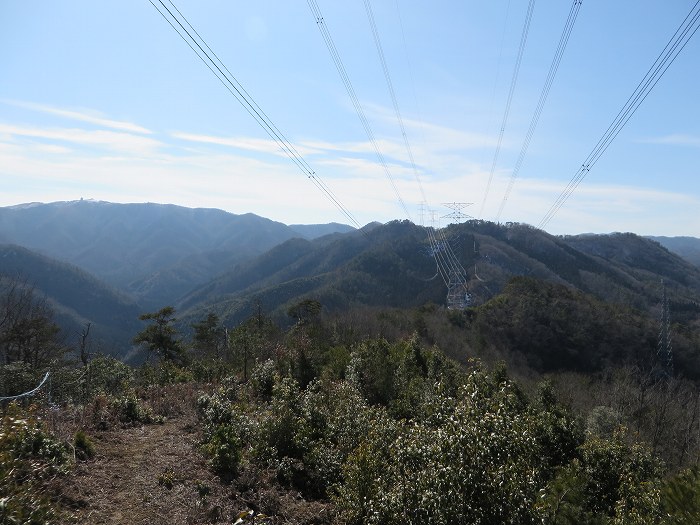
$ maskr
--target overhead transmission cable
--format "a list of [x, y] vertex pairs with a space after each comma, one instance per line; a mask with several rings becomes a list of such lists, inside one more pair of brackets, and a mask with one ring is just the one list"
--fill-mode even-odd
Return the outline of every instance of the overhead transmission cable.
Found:
[[574, 26], [579, 11], [583, 0], [574, 0], [567, 19], [560, 39], [542, 91], [536, 108], [528, 129], [521, 149], [495, 220], [499, 221], [523, 162], [544, 107], [546, 101]]
[[479, 218], [483, 217], [483, 212], [489, 193], [499, 156], [503, 137], [507, 123], [513, 97], [517, 83], [521, 63], [525, 48], [534, 9], [535, 0], [530, 0], [528, 6], [525, 20], [521, 36], [516, 62], [514, 68], [504, 113], [500, 129], [496, 147], [483, 200], [479, 212]]
[[[496, 62], [496, 72], [491, 93], [488, 109], [486, 114], [488, 123], [487, 136], [491, 136], [491, 132], [493, 127], [493, 123], [494, 103], [501, 73], [502, 66], [504, 45], [507, 32], [511, 4], [511, 0], [508, 0], [506, 8], [500, 42], [498, 58]], [[483, 148], [481, 162], [482, 165], [486, 163], [486, 148]]]
[[540, 222], [538, 228], [543, 229], [551, 220], [572, 194], [590, 170], [600, 158], [627, 123], [681, 52], [700, 27], [700, 0], [698, 0], [635, 89], [601, 138]]
[[375, 44], [390, 95], [397, 120], [399, 124], [404, 143], [423, 201], [427, 202], [420, 177], [408, 139], [391, 78], [389, 70], [381, 43], [381, 41], [369, 0], [364, 0], [365, 8], [372, 32]]
[[[397, 17], [401, 31], [402, 41], [407, 62], [407, 66], [414, 100], [416, 103], [416, 110], [418, 114], [418, 121], [420, 125], [420, 132], [424, 143], [426, 143], [422, 117], [420, 112], [420, 108], [417, 102], [418, 98], [416, 94], [415, 83], [413, 72], [409, 58], [408, 47], [403, 22], [399, 5], [399, 0], [395, 0], [395, 4], [397, 13]], [[429, 205], [421, 181], [417, 174], [419, 187], [424, 205]]]
[[[373, 36], [375, 45], [381, 64], [394, 109], [396, 118], [399, 125], [407, 153], [424, 202], [427, 201], [405, 128], [386, 59], [383, 50], [379, 33], [371, 6], [370, 0], [364, 0], [365, 9]], [[439, 242], [434, 234], [429, 233], [428, 237], [432, 247], [438, 267], [445, 283], [449, 288], [451, 283], [455, 285], [466, 285], [466, 272], [456, 256], [443, 232], [439, 232], [442, 238]]]
[[360, 230], [362, 227], [352, 214], [319, 176], [315, 172], [294, 146], [260, 107], [189, 22], [185, 16], [179, 11], [172, 1], [168, 0], [172, 10], [167, 6], [163, 0], [148, 0], [152, 5], [178, 34], [188, 46], [234, 97], [248, 113], [278, 145], [290, 159], [324, 195], [328, 199], [332, 202], [351, 223]]
[[396, 197], [405, 213], [408, 218], [411, 219], [410, 213], [400, 193], [386, 161], [379, 147], [371, 127], [353, 87], [330, 33], [326, 25], [322, 14], [316, 0], [307, 0], [310, 9], [315, 20], [334, 63], [368, 138], [374, 149], [378, 160], [384, 170], [385, 174], [393, 189]]

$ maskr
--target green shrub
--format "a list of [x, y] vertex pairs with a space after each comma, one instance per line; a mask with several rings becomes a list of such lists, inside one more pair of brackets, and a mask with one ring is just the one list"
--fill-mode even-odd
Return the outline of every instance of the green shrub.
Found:
[[662, 501], [664, 510], [668, 516], [667, 525], [692, 525], [700, 523], [700, 469], [696, 466], [681, 472], [671, 478], [664, 484], [662, 495]]
[[116, 396], [121, 395], [133, 387], [134, 375], [134, 370], [123, 362], [110, 356], [98, 355], [92, 359], [84, 370], [84, 374], [81, 380], [85, 398], [89, 399], [96, 395], [103, 394]]
[[237, 476], [242, 456], [243, 443], [237, 431], [232, 425], [223, 424], [216, 427], [209, 440], [205, 443], [204, 448], [206, 453], [210, 458], [212, 468], [223, 481], [230, 482]]
[[287, 457], [301, 459], [301, 450], [296, 438], [299, 432], [300, 421], [299, 416], [301, 393], [298, 383], [293, 378], [283, 378], [274, 385], [272, 399], [268, 410], [261, 414], [255, 446], [255, 454], [258, 459], [274, 466], [282, 458]]
[[57, 517], [57, 506], [47, 495], [44, 484], [56, 476], [65, 473], [68, 467], [68, 451], [66, 445], [52, 436], [41, 422], [30, 412], [23, 411], [16, 405], [10, 405], [0, 424], [0, 524], [44, 524]]
[[209, 440], [218, 426], [227, 425], [235, 426], [242, 440], [248, 441], [254, 432], [255, 421], [245, 415], [245, 410], [239, 409], [237, 405], [238, 401], [238, 384], [232, 381], [224, 380], [223, 385], [210, 395], [204, 394], [197, 399], [197, 411], [202, 427], [205, 442]]
[[116, 416], [119, 421], [124, 425], [163, 423], [163, 419], [154, 415], [151, 410], [143, 406], [139, 399], [133, 392], [124, 396], [113, 398], [111, 402], [111, 410]]
[[205, 500], [211, 491], [211, 487], [206, 483], [200, 480], [195, 480], [194, 487], [200, 500]]
[[33, 389], [44, 376], [28, 364], [21, 361], [16, 361], [11, 363], [0, 365], [0, 396], [14, 396]]
[[181, 366], [171, 360], [163, 360], [154, 365], [147, 363], [141, 366], [136, 372], [136, 379], [140, 386], [158, 385], [162, 386], [170, 384], [184, 383], [189, 382], [194, 380], [194, 376], [187, 366]]
[[203, 383], [210, 383], [220, 381], [225, 377], [231, 373], [232, 366], [221, 359], [207, 358], [199, 358], [193, 360], [187, 367], [192, 376], [195, 381]]
[[534, 504], [538, 498], [538, 470], [540, 461], [537, 434], [536, 416], [523, 401], [521, 392], [514, 384], [498, 374], [489, 374], [474, 369], [455, 398], [443, 395], [429, 397], [428, 416], [391, 424], [386, 422], [376, 425], [367, 435], [367, 439], [351, 454], [343, 468], [345, 482], [338, 490], [337, 501], [346, 523], [370, 523], [405, 524], [434, 523], [533, 524], [539, 522], [539, 516]]
[[603, 523], [613, 525], [644, 525], [661, 523], [661, 509], [660, 464], [645, 447], [639, 444], [628, 444], [623, 431], [619, 429], [612, 437], [607, 439], [591, 436], [579, 448], [579, 456], [562, 468], [543, 491], [540, 506], [545, 521], [555, 524]]
[[167, 469], [159, 475], [158, 480], [158, 484], [165, 487], [166, 489], [171, 490], [177, 480], [176, 474], [173, 469]]
[[251, 378], [250, 378], [253, 395], [261, 399], [268, 400], [271, 398], [275, 379], [276, 368], [273, 359], [269, 359], [256, 364], [251, 373]]
[[73, 444], [77, 459], [92, 459], [95, 454], [95, 449], [94, 444], [84, 431], [80, 430], [75, 433]]

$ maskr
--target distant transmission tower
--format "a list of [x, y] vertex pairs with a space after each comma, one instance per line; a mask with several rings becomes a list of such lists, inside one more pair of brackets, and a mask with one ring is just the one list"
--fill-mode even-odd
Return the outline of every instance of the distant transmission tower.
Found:
[[442, 203], [442, 205], [455, 211], [443, 216], [443, 218], [450, 218], [455, 219], [458, 221], [465, 219], [472, 219], [473, 217], [469, 215], [462, 212], [463, 209], [469, 206], [473, 205], [473, 203], [460, 203], [455, 202], [451, 203]]
[[[448, 271], [447, 285], [448, 291], [446, 300], [448, 309], [463, 309], [471, 304], [471, 295], [468, 291], [467, 284], [467, 274], [465, 270], [454, 254], [453, 252]], [[458, 221], [473, 218], [462, 212], [463, 209], [473, 204], [471, 203], [443, 203], [443, 205], [454, 211], [442, 217], [445, 218], [455, 219]], [[445, 238], [448, 248], [449, 244]]]
[[661, 372], [665, 377], [669, 377], [673, 376], [673, 362], [671, 336], [670, 315], [669, 302], [665, 283], [662, 279], [662, 303], [660, 323], [660, 329], [657, 350], [657, 362]]

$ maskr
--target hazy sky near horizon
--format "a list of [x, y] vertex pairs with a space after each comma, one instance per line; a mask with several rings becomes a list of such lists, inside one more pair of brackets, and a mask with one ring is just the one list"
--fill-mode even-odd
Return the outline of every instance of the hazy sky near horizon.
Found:
[[[497, 216], [573, 2], [558, 0], [537, 0], [488, 198], [484, 202], [528, 4], [527, 0], [445, 1], [369, 0], [418, 174], [412, 168], [362, 0], [317, 2], [386, 164], [390, 180], [366, 134], [341, 81], [306, 1], [179, 0], [174, 2], [225, 65], [359, 223], [407, 218], [420, 223], [446, 215], [445, 202], [474, 202], [465, 212], [490, 221]], [[92, 0], [0, 0], [0, 206], [88, 198], [117, 202], [161, 202], [193, 207], [216, 207], [238, 214], [250, 212], [285, 223], [349, 222], [336, 206], [298, 169], [186, 45], [147, 0], [100, 2]], [[538, 224], [630, 96], [695, 3], [688, 0], [583, 0], [578, 18], [527, 153], [500, 220]], [[628, 231], [652, 235], [700, 235], [700, 34], [696, 34], [561, 210], [545, 227], [551, 234]]]

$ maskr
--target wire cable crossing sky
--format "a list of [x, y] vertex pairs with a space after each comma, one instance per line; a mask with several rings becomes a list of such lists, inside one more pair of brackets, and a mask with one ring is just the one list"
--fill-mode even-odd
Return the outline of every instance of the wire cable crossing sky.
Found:
[[528, 129], [505, 193], [496, 216], [495, 221], [499, 221], [525, 158], [528, 149], [544, 107], [569, 39], [583, 0], [574, 0], [565, 24], [564, 30], [560, 39], [539, 100]]
[[484, 208], [489, 194], [495, 171], [502, 145], [503, 137], [508, 120], [522, 61], [523, 54], [525, 50], [528, 35], [534, 10], [535, 0], [530, 0], [523, 28], [516, 61], [514, 67], [507, 99], [498, 137], [498, 141], [495, 149], [489, 174], [488, 181], [482, 202], [479, 212], [479, 218], [483, 217]]
[[[314, 171], [293, 145], [284, 135], [257, 104], [226, 67], [199, 34], [170, 0], [168, 1], [177, 14], [177, 16], [168, 8], [162, 0], [157, 1], [164, 9], [162, 11], [153, 0], [148, 0], [170, 25], [246, 110], [260, 125], [271, 138], [276, 141], [284, 152], [299, 168], [344, 215], [356, 228], [362, 228], [350, 211], [346, 208]], [[183, 25], [183, 21], [191, 29], [192, 33]], [[206, 51], [202, 46], [206, 47]]]
[[390, 171], [384, 156], [380, 149], [371, 126], [365, 114], [361, 104], [353, 88], [352, 84], [328, 29], [323, 16], [315, 0], [308, 0], [308, 3], [325, 43], [348, 94], [351, 99], [354, 108], [365, 130], [366, 134], [374, 149], [378, 160], [382, 166], [385, 174], [390, 183], [399, 202], [407, 217], [410, 219], [411, 215], [403, 198]]
[[697, 31], [700, 26], [700, 0], [698, 0], [635, 89], [606, 131], [576, 173], [540, 222], [537, 228], [545, 228], [575, 190], [586, 175], [605, 152], [613, 141], [628, 122], [677, 57]]
[[[555, 0], [473, 2], [438, 0], [434, 2], [309, 0], [305, 2], [180, 0], [117, 2], [23, 0], [0, 3], [0, 206], [85, 199], [122, 203], [157, 202], [197, 208], [218, 208], [234, 214], [251, 213], [287, 224], [343, 222], [354, 226], [424, 216], [428, 203], [477, 203], [476, 217], [538, 225], [550, 208], [557, 218], [543, 223], [552, 234], [629, 231], [645, 235], [700, 235], [700, 102], [698, 98], [700, 39], [691, 37], [696, 25], [687, 25], [675, 46], [669, 38], [694, 8], [697, 0], [625, 0], [578, 3]], [[599, 151], [578, 175], [595, 165], [595, 177], [572, 177], [572, 167], [581, 165], [623, 106], [627, 112], [614, 123]], [[666, 45], [670, 57], [629, 102], [630, 93]], [[316, 188], [301, 182], [300, 170]]]

